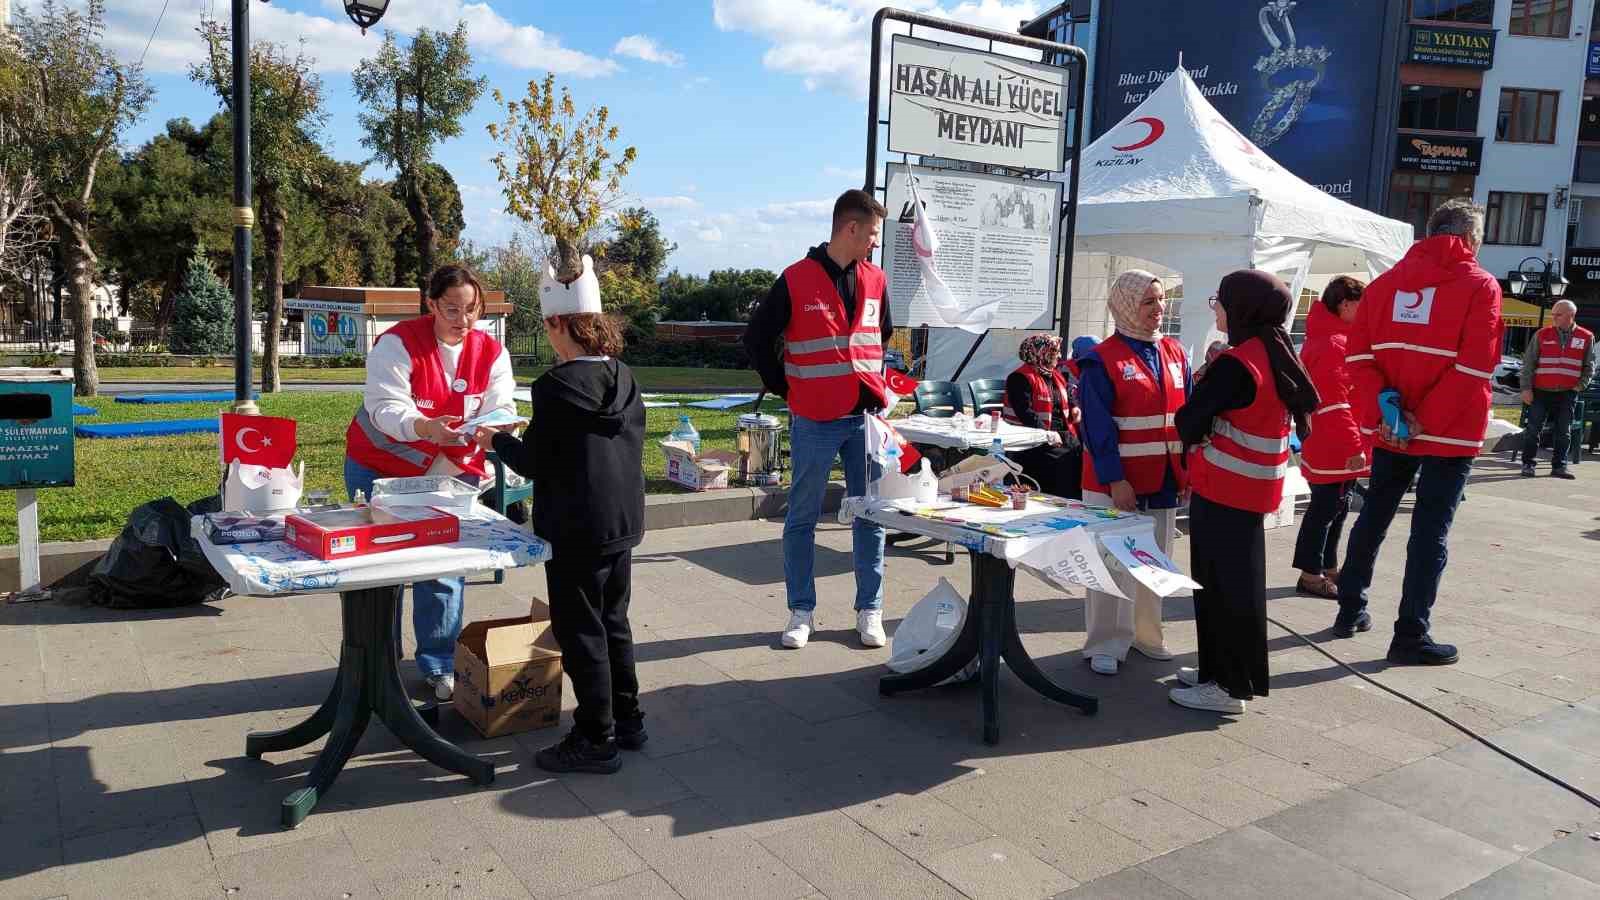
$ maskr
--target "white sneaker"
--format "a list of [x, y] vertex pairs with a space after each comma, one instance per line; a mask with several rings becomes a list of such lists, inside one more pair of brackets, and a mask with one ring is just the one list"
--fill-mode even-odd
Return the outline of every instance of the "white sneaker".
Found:
[[793, 610], [788, 624], [782, 635], [782, 644], [785, 648], [796, 649], [804, 647], [807, 643], [814, 627], [813, 612], [805, 610]]
[[433, 689], [436, 699], [442, 702], [451, 700], [455, 684], [453, 674], [440, 674], [427, 677], [426, 681]]
[[1091, 668], [1095, 673], [1108, 676], [1117, 674], [1119, 667], [1118, 659], [1109, 655], [1093, 655], [1090, 661]]
[[883, 615], [881, 609], [872, 609], [857, 611], [857, 629], [862, 645], [869, 648], [880, 648], [886, 646], [887, 640], [883, 625]]
[[1172, 689], [1169, 693], [1169, 697], [1174, 703], [1192, 709], [1216, 712], [1226, 714], [1242, 714], [1245, 709], [1244, 701], [1234, 698], [1213, 682], [1194, 687]]
[[1180, 667], [1177, 672], [1177, 677], [1185, 686], [1194, 687], [1201, 685], [1198, 668], [1192, 667]]
[[1165, 647], [1150, 648], [1136, 643], [1132, 645], [1134, 649], [1149, 659], [1157, 661], [1169, 661], [1174, 658], [1173, 654]]

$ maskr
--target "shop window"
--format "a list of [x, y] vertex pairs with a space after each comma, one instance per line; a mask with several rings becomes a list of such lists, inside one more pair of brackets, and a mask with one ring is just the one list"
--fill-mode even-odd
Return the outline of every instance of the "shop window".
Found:
[[1485, 244], [1536, 246], [1543, 242], [1548, 196], [1542, 193], [1489, 192], [1485, 225]]
[[1572, 0], [1513, 0], [1510, 14], [1509, 31], [1512, 35], [1565, 38], [1570, 36]]
[[1432, 213], [1447, 200], [1472, 196], [1474, 182], [1473, 176], [1458, 176], [1416, 172], [1395, 172], [1392, 178], [1387, 213], [1389, 217], [1410, 223], [1419, 239], [1425, 235], [1427, 222]]
[[1400, 107], [1399, 127], [1403, 129], [1476, 132], [1479, 109], [1479, 91], [1471, 88], [1445, 87], [1422, 85], [1408, 85], [1403, 88]]
[[1497, 141], [1527, 143], [1554, 143], [1559, 92], [1514, 88], [1502, 88], [1500, 95], [1496, 129]]
[[1411, 15], [1413, 19], [1472, 24], [1492, 25], [1494, 0], [1411, 0]]

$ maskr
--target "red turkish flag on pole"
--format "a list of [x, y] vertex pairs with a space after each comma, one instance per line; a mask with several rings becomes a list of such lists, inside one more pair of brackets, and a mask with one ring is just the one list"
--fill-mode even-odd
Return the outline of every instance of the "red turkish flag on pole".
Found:
[[221, 447], [222, 461], [225, 466], [234, 461], [273, 468], [289, 467], [297, 449], [297, 423], [295, 419], [230, 413], [221, 413]]

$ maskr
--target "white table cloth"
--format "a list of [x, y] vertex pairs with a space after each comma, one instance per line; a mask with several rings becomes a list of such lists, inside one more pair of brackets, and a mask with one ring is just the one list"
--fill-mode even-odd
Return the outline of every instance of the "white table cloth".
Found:
[[[906, 418], [887, 420], [910, 443], [949, 449], [976, 450], [990, 448], [996, 433], [986, 429], [980, 431], [972, 427], [969, 419], [967, 428], [957, 429], [953, 418], [935, 418], [922, 415], [914, 415]], [[999, 435], [1005, 450], [1014, 451], [1040, 446], [1047, 442], [1047, 432], [1041, 429], [1022, 427], [1001, 420]]]

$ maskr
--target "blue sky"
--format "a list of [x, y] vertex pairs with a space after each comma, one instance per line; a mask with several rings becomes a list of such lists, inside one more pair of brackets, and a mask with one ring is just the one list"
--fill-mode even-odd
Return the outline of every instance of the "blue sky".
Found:
[[[832, 200], [842, 189], [860, 185], [863, 174], [870, 21], [881, 0], [487, 0], [395, 0], [381, 25], [364, 37], [344, 16], [340, 0], [274, 0], [252, 5], [254, 39], [293, 44], [302, 39], [321, 70], [328, 113], [326, 150], [341, 159], [365, 160], [348, 71], [380, 45], [380, 30], [451, 29], [459, 18], [468, 22], [478, 73], [509, 97], [524, 95], [528, 83], [549, 71], [570, 88], [579, 107], [604, 104], [640, 156], [623, 188], [627, 195], [652, 209], [678, 248], [667, 264], [693, 274], [726, 267], [780, 269], [824, 237]], [[218, 110], [214, 95], [187, 80], [187, 66], [201, 54], [194, 28], [204, 10], [227, 15], [228, 0], [170, 0], [157, 28], [162, 0], [109, 0], [108, 42], [125, 58], [137, 59], [155, 30], [144, 64], [156, 91], [154, 104], [127, 140], [131, 147], [162, 131], [166, 120], [185, 116], [199, 124]], [[464, 135], [442, 146], [437, 155], [462, 187], [468, 237], [484, 245], [505, 241], [524, 226], [506, 214], [491, 159], [497, 149], [484, 127], [498, 117], [487, 93], [464, 123]], [[1028, 0], [901, 0], [897, 6], [998, 28], [1012, 29], [1049, 4]]]

